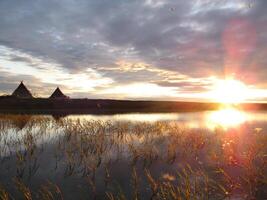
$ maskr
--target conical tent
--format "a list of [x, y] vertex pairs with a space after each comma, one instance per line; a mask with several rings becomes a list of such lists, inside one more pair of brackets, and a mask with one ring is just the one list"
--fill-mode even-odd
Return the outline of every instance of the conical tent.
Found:
[[12, 94], [12, 96], [14, 96], [18, 98], [33, 98], [32, 94], [31, 93], [23, 83], [22, 81], [20, 84], [15, 90]]
[[68, 96], [64, 95], [60, 89], [59, 88], [58, 86], [56, 89], [50, 97], [50, 98], [55, 99], [61, 99], [70, 98]]

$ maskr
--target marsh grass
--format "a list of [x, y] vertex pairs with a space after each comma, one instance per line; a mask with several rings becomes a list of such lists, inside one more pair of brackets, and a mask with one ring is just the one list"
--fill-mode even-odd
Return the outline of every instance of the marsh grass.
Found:
[[71, 199], [86, 196], [92, 199], [172, 199], [176, 200], [203, 199], [229, 199], [233, 198], [250, 199], [263, 199], [267, 197], [267, 135], [263, 132], [249, 132], [243, 128], [226, 131], [219, 128], [213, 131], [204, 130], [188, 129], [174, 122], [157, 122], [151, 123], [112, 121], [77, 120], [65, 119], [56, 120], [47, 116], [38, 116], [36, 117], [7, 115], [0, 118], [0, 156], [1, 160], [0, 171], [0, 199]]

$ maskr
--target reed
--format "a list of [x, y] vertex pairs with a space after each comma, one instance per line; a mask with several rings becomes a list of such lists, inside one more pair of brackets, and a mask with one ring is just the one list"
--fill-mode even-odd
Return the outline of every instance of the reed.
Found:
[[[1, 160], [0, 171], [0, 199], [11, 199], [21, 197], [28, 200], [33, 199], [59, 199], [68, 198], [68, 191], [64, 187], [65, 182], [79, 181], [82, 185], [80, 189], [95, 199], [103, 198], [110, 199], [142, 199], [146, 198], [155, 199], [225, 199], [229, 198], [260, 199], [266, 195], [267, 181], [267, 135], [263, 131], [246, 133], [235, 130], [228, 132], [218, 128], [212, 132], [205, 130], [194, 130], [181, 126], [177, 123], [161, 122], [150, 123], [136, 122], [82, 120], [69, 118], [56, 120], [50, 117], [11, 116], [13, 115], [0, 118], [0, 156]], [[126, 182], [122, 182], [123, 175], [128, 178]], [[121, 172], [118, 177], [118, 170], [124, 168]]]

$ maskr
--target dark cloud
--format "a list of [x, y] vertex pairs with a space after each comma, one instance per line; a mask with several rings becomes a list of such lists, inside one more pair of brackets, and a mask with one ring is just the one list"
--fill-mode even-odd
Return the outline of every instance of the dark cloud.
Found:
[[198, 93], [205, 92], [210, 90], [212, 86], [212, 82], [207, 82], [201, 81], [197, 82], [187, 81], [183, 80], [185, 81], [172, 82], [168, 81], [158, 81], [152, 82], [160, 86], [167, 87], [171, 87], [178, 88], [177, 90], [178, 92], [189, 93]]
[[[124, 0], [48, 0], [44, 1], [40, 0], [0, 0], [0, 45], [15, 49], [59, 65], [72, 73], [83, 72], [89, 68], [98, 70], [101, 75], [112, 78], [119, 83], [148, 81], [170, 88], [170, 82], [160, 82], [161, 75], [157, 72], [152, 72], [148, 70], [133, 71], [109, 70], [116, 65], [117, 60], [128, 60], [132, 62], [137, 62], [141, 61], [157, 68], [187, 75], [193, 77], [206, 77], [210, 75], [222, 76], [226, 73], [236, 73], [241, 79], [254, 84], [261, 84], [265, 79], [266, 67], [267, 19], [267, 4], [265, 0], [255, 0], [253, 6], [249, 7], [243, 6], [247, 1], [200, 1], [194, 0], [190, 1], [178, 0], [174, 1], [168, 0], [164, 1]], [[25, 62], [32, 66], [38, 67], [38, 63], [34, 63], [28, 58], [16, 55], [12, 55], [10, 59], [15, 62]], [[252, 42], [240, 40], [233, 46], [231, 41], [246, 34], [245, 38], [256, 38]], [[206, 88], [201, 86], [187, 86], [182, 84], [175, 86], [198, 90]], [[236, 28], [231, 37], [227, 37], [227, 31], [232, 28]], [[228, 52], [237, 47], [239, 53], [232, 54]], [[248, 54], [244, 48], [250, 48]]]

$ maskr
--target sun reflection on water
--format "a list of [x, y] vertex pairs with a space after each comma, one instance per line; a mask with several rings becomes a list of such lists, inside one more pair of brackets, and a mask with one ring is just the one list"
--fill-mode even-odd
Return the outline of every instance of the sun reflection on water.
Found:
[[224, 107], [219, 110], [213, 111], [196, 112], [188, 113], [131, 113], [125, 114], [103, 115], [71, 115], [66, 117], [66, 119], [74, 120], [78, 119], [82, 121], [90, 121], [99, 120], [103, 122], [114, 122], [123, 121], [136, 123], [141, 122], [149, 123], [160, 122], [169, 123], [173, 123], [182, 127], [193, 129], [206, 129], [213, 130], [218, 127], [225, 129], [237, 127], [238, 128], [241, 124], [246, 123], [254, 124], [257, 132], [261, 131], [262, 127], [258, 128], [258, 123], [267, 123], [267, 112], [249, 112], [236, 109], [232, 107]]
[[237, 126], [247, 121], [248, 120], [248, 116], [245, 112], [230, 108], [226, 108], [221, 110], [215, 111], [207, 115], [207, 119], [206, 120], [208, 127], [213, 128], [219, 126], [223, 128], [228, 128]]

